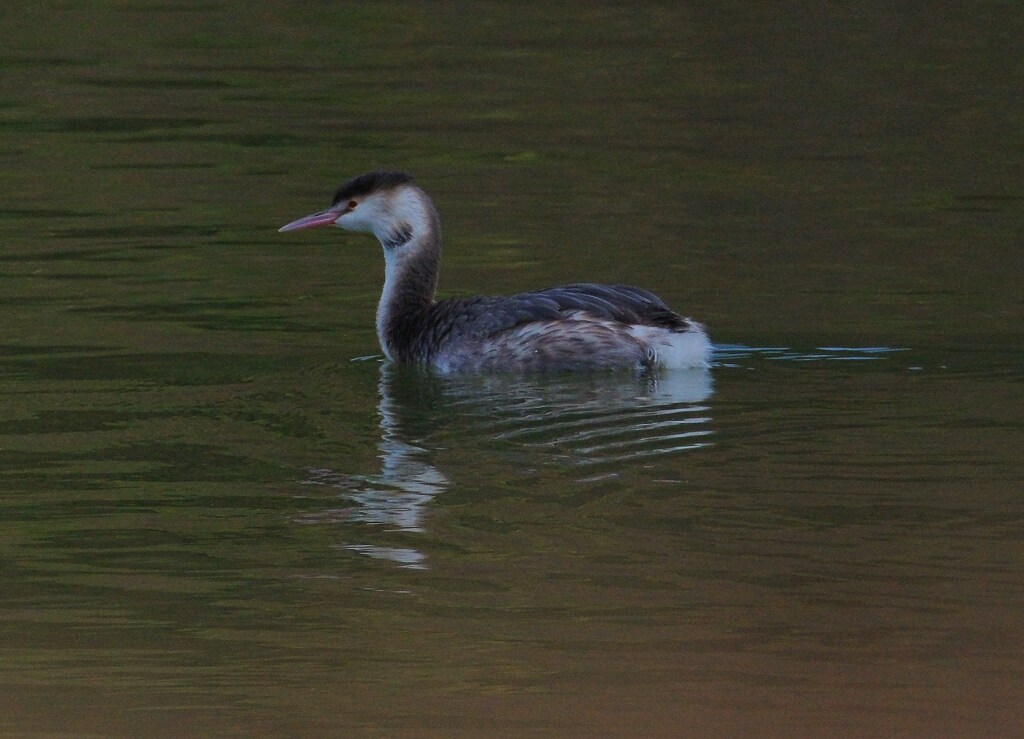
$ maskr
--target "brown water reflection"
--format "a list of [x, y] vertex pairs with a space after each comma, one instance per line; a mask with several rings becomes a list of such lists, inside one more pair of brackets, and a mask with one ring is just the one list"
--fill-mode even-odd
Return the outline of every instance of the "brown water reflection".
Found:
[[[704, 7], [382, 3], [324, 6], [213, 4], [34, 6], [3, 13], [0, 377], [0, 732], [14, 736], [367, 735], [385, 736], [1014, 735], [1024, 717], [1019, 687], [1024, 635], [1022, 319], [1021, 64], [1024, 13], [1013, 3], [777, 7], [727, 3]], [[643, 383], [630, 378], [471, 379], [454, 384], [353, 359], [377, 352], [372, 321], [382, 265], [375, 244], [327, 233], [297, 243], [274, 229], [347, 177], [377, 166], [408, 167], [437, 199], [447, 235], [442, 291], [504, 293], [584, 279], [644, 284], [708, 325], [720, 351], [712, 373]]]
[[[708, 370], [679, 371], [656, 376], [514, 376], [437, 377], [413, 368], [381, 365], [379, 417], [381, 425], [380, 474], [365, 475], [323, 468], [311, 469], [306, 483], [338, 489], [344, 505], [303, 517], [305, 523], [356, 522], [408, 532], [423, 532], [425, 518], [434, 499], [454, 486], [452, 480], [431, 461], [436, 454], [429, 440], [438, 429], [458, 428], [473, 434], [473, 441], [485, 440], [494, 454], [528, 449], [540, 459], [550, 454], [547, 464], [599, 465], [603, 470], [581, 478], [598, 480], [616, 476], [615, 463], [700, 449], [709, 443], [707, 405], [698, 404], [711, 396], [711, 378]], [[426, 555], [413, 548], [347, 543], [344, 548], [418, 569], [426, 566]], [[466, 449], [470, 441], [456, 442], [472, 457], [487, 454]], [[511, 440], [513, 445], [503, 450], [498, 445]]]

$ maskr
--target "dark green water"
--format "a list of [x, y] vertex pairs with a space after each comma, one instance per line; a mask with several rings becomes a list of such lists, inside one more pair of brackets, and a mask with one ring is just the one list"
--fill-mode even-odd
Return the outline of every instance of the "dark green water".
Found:
[[[1013, 2], [902, 8], [881, 3], [636, 8], [627, 4], [244, 4], [204, 4], [37, 4], [0, 11], [4, 42], [0, 56], [0, 734], [14, 736], [1005, 736], [1019, 730], [1024, 649], [1024, 267], [1023, 11]], [[324, 231], [277, 234], [278, 226], [324, 205], [340, 180], [381, 165], [408, 168], [436, 199], [446, 228], [443, 293], [502, 293], [585, 279], [643, 284], [707, 325], [720, 350], [711, 373], [673, 373], [653, 383], [625, 377], [439, 378], [380, 364], [372, 323], [383, 263], [373, 240]]]

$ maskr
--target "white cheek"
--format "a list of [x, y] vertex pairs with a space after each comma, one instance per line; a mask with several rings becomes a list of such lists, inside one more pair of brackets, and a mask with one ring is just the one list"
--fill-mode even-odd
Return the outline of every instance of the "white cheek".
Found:
[[353, 231], [373, 231], [373, 219], [366, 209], [362, 209], [358, 208], [354, 211], [344, 214], [337, 219], [336, 225], [341, 228]]
[[405, 221], [412, 229], [414, 233], [421, 233], [428, 228], [428, 216], [419, 192], [413, 189], [400, 191], [394, 199], [394, 211], [401, 214], [401, 220]]

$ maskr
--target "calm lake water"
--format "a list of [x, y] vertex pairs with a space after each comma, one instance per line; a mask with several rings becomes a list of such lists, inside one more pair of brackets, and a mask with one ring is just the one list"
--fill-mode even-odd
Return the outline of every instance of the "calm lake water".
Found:
[[[1010, 736], [1024, 721], [1024, 265], [1023, 12], [1017, 3], [760, 6], [728, 2], [706, 7], [468, 3], [223, 3], [36, 4], [2, 11], [0, 266], [0, 735], [36, 736]], [[277, 234], [278, 226], [325, 205], [339, 181], [380, 165], [409, 169], [436, 199], [446, 230], [442, 293], [504, 293], [582, 280], [643, 284], [707, 325], [718, 349], [713, 369], [642, 379], [626, 375], [444, 378], [382, 363], [372, 324], [383, 262], [373, 239], [328, 231]]]

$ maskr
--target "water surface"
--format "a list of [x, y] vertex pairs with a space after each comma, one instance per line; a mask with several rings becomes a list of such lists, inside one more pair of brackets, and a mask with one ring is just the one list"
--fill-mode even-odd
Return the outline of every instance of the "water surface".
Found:
[[[227, 3], [38, 7], [5, 19], [2, 88], [0, 395], [1, 730], [14, 736], [353, 735], [389, 736], [1008, 735], [1019, 727], [1024, 591], [1022, 273], [1021, 12], [1011, 3], [902, 9], [876, 3], [767, 10], [729, 3], [710, 9], [382, 3], [301, 8]], [[372, 325], [383, 265], [373, 240], [322, 231], [280, 235], [277, 227], [324, 204], [340, 180], [377, 166], [407, 167], [436, 199], [446, 230], [442, 293], [503, 293], [585, 279], [643, 284], [707, 325], [719, 348], [711, 371], [658, 376], [438, 377], [381, 363]]]

